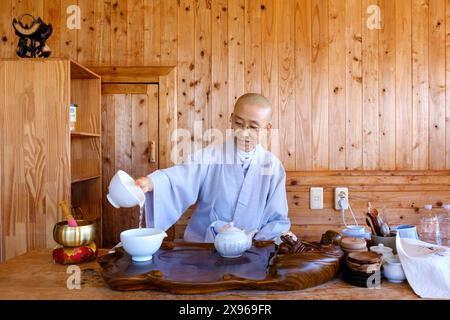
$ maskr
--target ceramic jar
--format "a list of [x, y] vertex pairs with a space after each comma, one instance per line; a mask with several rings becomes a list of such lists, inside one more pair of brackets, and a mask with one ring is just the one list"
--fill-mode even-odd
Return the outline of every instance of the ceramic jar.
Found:
[[390, 282], [395, 283], [399, 283], [403, 282], [406, 278], [405, 274], [398, 256], [392, 256], [394, 257], [387, 258], [383, 265], [383, 273], [385, 278]]

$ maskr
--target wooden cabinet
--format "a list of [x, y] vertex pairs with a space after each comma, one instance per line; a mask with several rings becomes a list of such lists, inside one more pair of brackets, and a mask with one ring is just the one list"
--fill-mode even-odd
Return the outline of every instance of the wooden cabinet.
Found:
[[[0, 253], [0, 260], [3, 261], [36, 248], [55, 246], [52, 234], [54, 224], [64, 218], [58, 203], [64, 200], [80, 207], [87, 218], [99, 220], [99, 235], [101, 235], [101, 174], [100, 77], [82, 66], [72, 61], [63, 59], [12, 59], [0, 61]], [[78, 103], [78, 131], [71, 134], [69, 126], [69, 103]]]
[[71, 61], [70, 98], [70, 103], [77, 104], [77, 120], [75, 130], [71, 131], [71, 203], [74, 208], [80, 208], [84, 219], [96, 220], [98, 224], [97, 231], [97, 244], [102, 245], [102, 168], [101, 163], [102, 159], [101, 154], [101, 82], [100, 77], [88, 69], [78, 64]]

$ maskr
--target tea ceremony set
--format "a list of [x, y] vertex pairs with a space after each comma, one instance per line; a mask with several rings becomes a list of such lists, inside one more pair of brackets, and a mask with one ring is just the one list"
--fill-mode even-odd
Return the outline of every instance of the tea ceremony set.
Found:
[[[248, 295], [258, 298], [271, 299], [389, 299], [450, 298], [450, 249], [446, 246], [420, 241], [416, 227], [407, 225], [389, 226], [385, 209], [382, 214], [368, 203], [366, 226], [346, 224], [346, 228], [339, 231], [327, 230], [317, 242], [302, 241], [292, 232], [283, 233], [276, 241], [254, 241], [255, 230], [242, 230], [230, 222], [221, 227], [213, 243], [199, 243], [180, 240], [168, 241], [166, 232], [157, 228], [143, 227], [142, 218], [145, 201], [144, 192], [126, 172], [119, 170], [110, 182], [107, 198], [110, 204], [116, 208], [140, 207], [139, 227], [121, 232], [120, 243], [110, 249], [97, 248], [95, 241], [97, 230], [96, 222], [75, 219], [66, 203], [60, 203], [67, 219], [58, 223], [53, 228], [54, 240], [59, 244], [52, 252], [54, 271], [72, 265], [81, 268], [84, 280], [83, 289], [78, 292], [64, 292], [56, 286], [47, 292], [49, 299], [55, 294], [80, 298], [145, 299], [176, 297], [183, 298], [212, 299], [242, 298]], [[44, 258], [39, 267], [51, 264], [46, 250], [35, 254]]]

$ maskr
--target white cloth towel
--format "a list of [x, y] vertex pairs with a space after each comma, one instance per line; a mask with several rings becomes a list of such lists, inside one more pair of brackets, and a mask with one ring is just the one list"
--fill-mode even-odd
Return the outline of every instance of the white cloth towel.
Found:
[[397, 234], [396, 242], [397, 252], [407, 279], [410, 285], [416, 294], [423, 298], [437, 298], [450, 299], [450, 248], [431, 244], [419, 240], [406, 238], [401, 238]]

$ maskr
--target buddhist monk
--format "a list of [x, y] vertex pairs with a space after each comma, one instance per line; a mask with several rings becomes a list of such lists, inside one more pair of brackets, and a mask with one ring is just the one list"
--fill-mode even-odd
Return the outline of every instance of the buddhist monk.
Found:
[[270, 103], [264, 96], [254, 93], [246, 93], [237, 100], [230, 118], [232, 133], [225, 141], [219, 144], [212, 144], [202, 150], [192, 153], [184, 163], [165, 169], [158, 170], [145, 177], [137, 178], [136, 182], [146, 194], [146, 216], [147, 226], [166, 230], [172, 226], [192, 204], [198, 203], [184, 234], [184, 240], [195, 242], [214, 242], [214, 238], [224, 225], [233, 222], [235, 227], [248, 231], [256, 231], [254, 238], [258, 240], [277, 240], [281, 234], [289, 231], [291, 225], [288, 216], [288, 209], [285, 186], [286, 173], [280, 159], [261, 146], [261, 138], [267, 136], [272, 128], [272, 108]]

